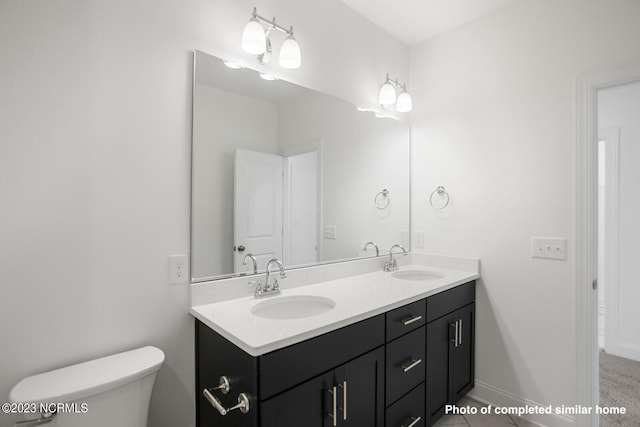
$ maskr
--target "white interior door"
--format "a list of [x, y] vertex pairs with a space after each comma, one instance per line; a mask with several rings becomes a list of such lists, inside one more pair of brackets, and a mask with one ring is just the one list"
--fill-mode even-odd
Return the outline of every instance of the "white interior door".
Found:
[[306, 153], [285, 157], [285, 201], [284, 224], [284, 257], [286, 265], [302, 265], [316, 262], [318, 258], [318, 249], [317, 245], [318, 239], [318, 157], [317, 151], [311, 151]]
[[234, 204], [234, 272], [245, 272], [251, 266], [243, 267], [242, 262], [246, 254], [251, 253], [258, 259], [258, 269], [264, 270], [268, 261], [272, 258], [282, 259], [283, 219], [283, 160], [281, 156], [245, 150], [237, 149], [235, 159]]

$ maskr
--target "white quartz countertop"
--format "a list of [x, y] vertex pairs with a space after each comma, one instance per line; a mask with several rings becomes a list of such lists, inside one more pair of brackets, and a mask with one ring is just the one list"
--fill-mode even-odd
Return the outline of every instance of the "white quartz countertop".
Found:
[[[400, 271], [419, 270], [441, 273], [444, 277], [427, 280], [408, 280], [395, 278], [391, 273], [379, 271], [288, 289], [286, 280], [281, 282], [281, 295], [263, 298], [245, 297], [191, 307], [190, 313], [206, 325], [214, 330], [252, 356], [258, 356], [309, 339], [416, 301], [478, 278], [477, 273], [414, 265], [402, 266]], [[308, 317], [296, 319], [272, 319], [260, 317], [252, 313], [251, 309], [262, 302], [289, 296], [316, 296], [332, 299], [335, 303], [335, 307], [328, 311]]]

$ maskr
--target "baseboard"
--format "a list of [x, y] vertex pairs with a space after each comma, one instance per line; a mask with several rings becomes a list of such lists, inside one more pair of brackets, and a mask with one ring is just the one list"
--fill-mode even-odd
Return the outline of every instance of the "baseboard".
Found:
[[640, 361], [640, 346], [633, 343], [619, 342], [617, 351], [618, 351], [617, 355], [621, 357], [637, 361]]
[[[536, 406], [538, 407], [547, 406], [516, 395], [485, 383], [476, 379], [475, 382], [475, 387], [469, 394], [470, 397], [483, 403], [503, 407], [515, 407]], [[562, 427], [575, 426], [575, 422], [574, 418], [570, 416], [551, 414], [542, 414], [540, 415], [528, 415], [521, 417], [526, 420], [543, 427]]]

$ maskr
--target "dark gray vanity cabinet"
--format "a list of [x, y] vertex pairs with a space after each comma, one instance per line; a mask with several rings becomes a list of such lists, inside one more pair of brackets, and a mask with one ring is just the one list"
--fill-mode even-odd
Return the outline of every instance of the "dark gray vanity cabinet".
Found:
[[[283, 427], [295, 426], [326, 427], [416, 427], [429, 426], [443, 414], [445, 404], [456, 402], [473, 387], [475, 282], [471, 282], [325, 334], [257, 357], [251, 356], [199, 321], [196, 322], [196, 427]], [[237, 404], [238, 394], [245, 393], [251, 406], [246, 414], [237, 409], [229, 411], [223, 416], [203, 395], [205, 389], [219, 401], [221, 407], [228, 409]], [[228, 394], [217, 388], [222, 375], [229, 380]]]
[[429, 313], [426, 329], [426, 356], [427, 360], [426, 373], [426, 405], [427, 425], [431, 425], [443, 415], [446, 404], [455, 404], [474, 387], [475, 314], [475, 286], [473, 282], [434, 296], [427, 300]]
[[[385, 316], [382, 314], [320, 336], [256, 357], [252, 357], [200, 322], [196, 320], [196, 388], [198, 399], [196, 403], [196, 425], [200, 427], [210, 426], [261, 427], [311, 426], [326, 427], [335, 425], [343, 427], [354, 426], [384, 427]], [[218, 399], [224, 408], [230, 408], [235, 404], [239, 392], [249, 396], [250, 410], [245, 415], [238, 410], [229, 411], [224, 417], [209, 403], [202, 393], [205, 388]], [[220, 375], [229, 378], [230, 390], [226, 395], [215, 389], [219, 382]]]
[[380, 347], [333, 370], [310, 380], [290, 390], [284, 392], [266, 401], [261, 404], [261, 427], [298, 426], [315, 426], [319, 427], [334, 426], [360, 426], [383, 427], [384, 407], [383, 403], [384, 389], [384, 348]]

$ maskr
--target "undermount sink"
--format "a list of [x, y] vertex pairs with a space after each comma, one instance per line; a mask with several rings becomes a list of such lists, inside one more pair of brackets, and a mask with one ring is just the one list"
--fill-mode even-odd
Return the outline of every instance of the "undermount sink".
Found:
[[317, 296], [280, 296], [262, 302], [254, 306], [251, 310], [252, 314], [261, 317], [271, 319], [296, 319], [309, 317], [321, 314], [327, 312], [335, 307], [335, 301], [328, 298]]
[[403, 280], [420, 281], [440, 279], [444, 277], [444, 275], [438, 272], [431, 271], [427, 270], [407, 270], [405, 271], [396, 271], [390, 275], [394, 278]]

